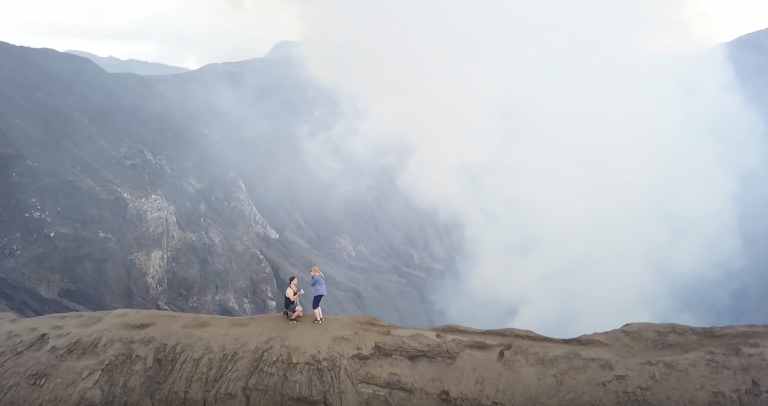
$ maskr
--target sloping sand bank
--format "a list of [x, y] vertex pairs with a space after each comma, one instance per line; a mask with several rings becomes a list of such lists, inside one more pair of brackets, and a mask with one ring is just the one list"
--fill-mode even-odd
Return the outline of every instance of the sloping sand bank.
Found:
[[385, 405], [506, 405], [768, 405], [768, 355], [768, 326], [738, 326], [719, 328], [691, 328], [679, 325], [632, 324], [613, 331], [561, 341], [519, 330], [482, 331], [449, 326], [428, 330], [403, 329], [364, 317], [330, 317], [320, 326], [307, 319], [297, 324], [288, 324], [279, 314], [244, 318], [233, 318], [153, 311], [121, 310], [110, 312], [58, 314], [26, 319], [0, 312], [0, 406], [56, 405], [60, 406], [133, 405], [241, 406], [310, 405], [326, 406]]

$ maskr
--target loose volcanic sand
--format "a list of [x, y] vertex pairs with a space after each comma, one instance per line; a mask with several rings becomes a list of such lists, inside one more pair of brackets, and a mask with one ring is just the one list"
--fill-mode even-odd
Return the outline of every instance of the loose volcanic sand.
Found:
[[120, 405], [254, 406], [455, 405], [479, 406], [566, 405], [768, 405], [768, 357], [768, 326], [735, 326], [719, 328], [696, 328], [671, 324], [630, 324], [616, 330], [565, 340], [548, 338], [529, 331], [511, 329], [486, 331], [450, 326], [424, 330], [399, 328], [368, 317], [329, 317], [323, 324], [313, 324], [310, 317], [291, 325], [280, 314], [238, 318], [153, 311], [121, 310], [106, 312], [56, 314], [24, 319], [10, 313], [0, 313], [0, 406], [55, 405], [59, 406]]

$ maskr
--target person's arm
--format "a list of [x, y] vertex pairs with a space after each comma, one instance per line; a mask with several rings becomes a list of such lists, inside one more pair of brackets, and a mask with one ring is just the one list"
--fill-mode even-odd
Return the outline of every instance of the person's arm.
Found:
[[311, 286], [314, 287], [317, 283], [318, 282], [317, 275], [313, 275], [311, 283]]

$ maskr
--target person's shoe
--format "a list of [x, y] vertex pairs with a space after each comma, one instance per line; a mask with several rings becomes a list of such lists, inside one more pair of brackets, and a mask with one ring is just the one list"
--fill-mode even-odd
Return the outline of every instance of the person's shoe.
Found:
[[294, 319], [289, 319], [289, 323], [298, 323], [298, 321]]
[[318, 323], [322, 323], [322, 319], [316, 319], [312, 321], [314, 322], [312, 323], [320, 324]]
[[324, 318], [320, 318], [320, 321], [323, 322], [324, 320]]
[[283, 315], [285, 319], [286, 317], [286, 320], [289, 316], [288, 317], [288, 313], [287, 311], [283, 311]]

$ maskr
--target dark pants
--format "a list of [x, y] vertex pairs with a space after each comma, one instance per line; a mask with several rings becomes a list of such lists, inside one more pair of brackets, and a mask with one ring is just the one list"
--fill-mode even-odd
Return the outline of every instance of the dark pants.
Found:
[[318, 295], [313, 297], [313, 310], [318, 309], [320, 305], [320, 302], [324, 295]]
[[288, 311], [290, 313], [295, 313], [296, 311], [297, 304], [295, 303], [294, 303], [287, 307], [286, 306], [286, 311]]

